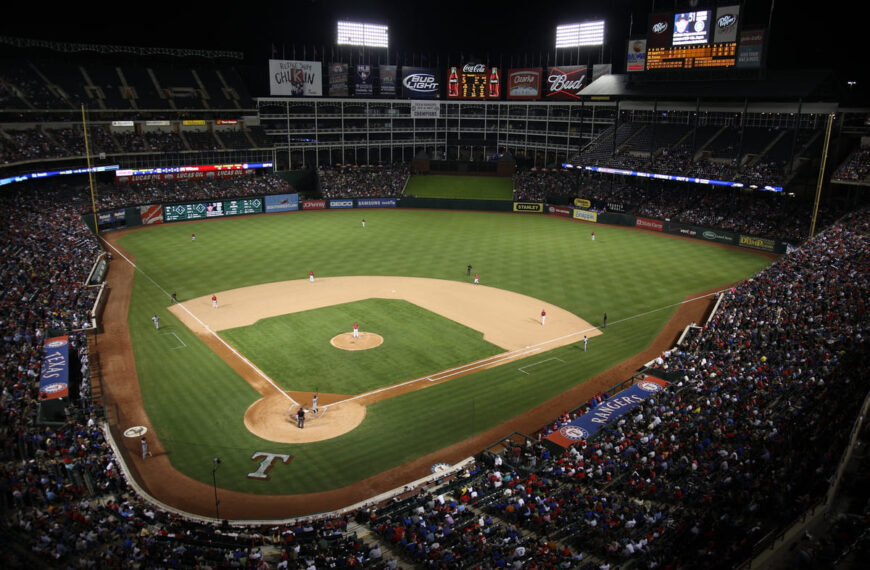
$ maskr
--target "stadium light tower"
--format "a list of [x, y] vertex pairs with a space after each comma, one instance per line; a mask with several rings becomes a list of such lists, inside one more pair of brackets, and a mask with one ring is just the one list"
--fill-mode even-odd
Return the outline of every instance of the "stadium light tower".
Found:
[[604, 35], [605, 21], [593, 21], [574, 24], [562, 25], [556, 27], [556, 48], [571, 48], [589, 46], [601, 46], [604, 42]]
[[389, 48], [389, 37], [388, 26], [351, 22], [337, 21], [337, 45], [344, 45], [380, 48]]

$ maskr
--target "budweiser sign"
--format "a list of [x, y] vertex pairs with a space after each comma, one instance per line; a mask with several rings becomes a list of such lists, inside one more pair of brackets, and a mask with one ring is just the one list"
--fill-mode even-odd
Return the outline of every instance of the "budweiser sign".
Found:
[[486, 73], [486, 68], [485, 64], [476, 64], [468, 63], [463, 66], [462, 71], [464, 73]]
[[548, 84], [547, 99], [553, 99], [570, 100], [579, 98], [579, 93], [585, 86], [585, 82], [587, 69], [586, 66], [570, 66], [566, 67], [554, 67], [550, 68], [547, 80]]

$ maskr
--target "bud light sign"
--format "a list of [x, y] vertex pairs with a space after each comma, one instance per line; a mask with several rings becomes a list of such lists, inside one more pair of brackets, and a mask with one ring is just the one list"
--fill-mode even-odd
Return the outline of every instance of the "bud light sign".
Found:
[[439, 92], [439, 84], [433, 71], [428, 68], [414, 67], [402, 67], [402, 83], [404, 96], [407, 98], [418, 99], [433, 99], [438, 98]]
[[580, 91], [585, 87], [586, 82], [587, 70], [587, 66], [565, 66], [561, 67], [550, 67], [547, 79], [546, 99], [551, 100], [578, 100]]

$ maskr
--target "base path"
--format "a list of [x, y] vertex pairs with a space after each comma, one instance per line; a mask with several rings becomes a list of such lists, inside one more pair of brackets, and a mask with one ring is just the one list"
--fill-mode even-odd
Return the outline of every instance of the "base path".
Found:
[[[211, 304], [211, 294], [189, 300], [169, 308], [177, 317], [196, 333], [207, 332], [204, 325], [216, 332], [226, 329], [251, 325], [264, 318], [373, 298], [402, 299], [483, 333], [485, 340], [508, 351], [546, 343], [542, 348], [548, 350], [579, 341], [585, 335], [592, 337], [602, 333], [581, 318], [565, 310], [529, 296], [491, 287], [447, 280], [390, 276], [319, 277], [313, 284], [306, 279], [265, 284], [216, 292], [221, 305], [215, 310]], [[540, 324], [540, 315], [542, 309], [547, 311], [546, 326]]]

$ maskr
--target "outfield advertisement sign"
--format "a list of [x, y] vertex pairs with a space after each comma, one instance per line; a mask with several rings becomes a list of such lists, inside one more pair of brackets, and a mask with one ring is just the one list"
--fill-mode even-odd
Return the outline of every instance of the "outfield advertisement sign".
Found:
[[749, 248], [772, 252], [775, 250], [776, 245], [776, 241], [769, 239], [745, 235], [738, 235], [738, 245]]
[[158, 224], [163, 223], [163, 207], [160, 205], [144, 205], [139, 207], [141, 223], [144, 225]]
[[353, 200], [348, 199], [346, 200], [329, 200], [329, 209], [342, 209], [353, 208], [354, 206]]
[[397, 207], [397, 198], [366, 198], [364, 199], [357, 199], [357, 208], [374, 208]]
[[696, 228], [688, 225], [676, 222], [669, 222], [668, 227], [668, 233], [694, 238], [699, 238], [700, 228]]
[[69, 347], [68, 336], [61, 336], [47, 339], [44, 344], [42, 364], [39, 386], [39, 397], [41, 401], [67, 397], [69, 393]]
[[588, 209], [591, 207], [591, 203], [588, 199], [575, 198], [574, 201], [574, 206], [578, 208]]
[[703, 228], [697, 228], [700, 230], [699, 235], [702, 239], [719, 243], [732, 244], [732, 245], [736, 243], [736, 235], [730, 232], [719, 230], [715, 230]]
[[666, 381], [649, 376], [646, 377], [629, 388], [603, 401], [588, 412], [562, 427], [558, 430], [548, 435], [545, 439], [562, 447], [567, 448], [581, 440], [588, 440], [604, 427], [618, 419], [669, 385]]
[[656, 220], [645, 218], [638, 217], [636, 219], [635, 226], [642, 229], [652, 230], [653, 231], [662, 232], [664, 228], [664, 222]]
[[281, 194], [277, 195], [269, 195], [265, 196], [265, 213], [295, 211], [299, 210], [299, 205], [298, 194]]
[[295, 97], [308, 96], [323, 96], [323, 89], [322, 64], [318, 61], [274, 60], [269, 60], [270, 95]]
[[263, 213], [263, 200], [259, 198], [247, 199], [179, 204], [164, 206], [163, 219], [167, 222], [202, 219], [249, 214]]
[[561, 206], [548, 205], [547, 211], [551, 214], [566, 216], [571, 216], [571, 207]]
[[523, 202], [514, 202], [513, 207], [513, 212], [534, 212], [538, 213], [543, 212], [543, 203]]
[[326, 209], [326, 200], [307, 200], [302, 202], [302, 210], [309, 210]]
[[573, 218], [576, 219], [597, 223], [597, 213], [589, 211], [575, 209], [573, 213]]

